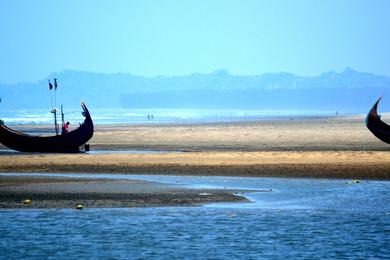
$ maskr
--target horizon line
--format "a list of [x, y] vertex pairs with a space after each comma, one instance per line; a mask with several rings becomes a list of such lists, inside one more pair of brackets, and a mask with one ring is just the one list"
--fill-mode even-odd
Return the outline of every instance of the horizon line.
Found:
[[139, 77], [154, 79], [155, 78], [163, 78], [186, 77], [196, 75], [202, 75], [225, 74], [230, 76], [245, 77], [260, 77], [265, 75], [274, 74], [287, 74], [292, 75], [296, 77], [303, 78], [312, 78], [319, 77], [325, 74], [331, 73], [338, 74], [342, 74], [346, 72], [354, 72], [364, 74], [369, 74], [374, 76], [383, 77], [390, 77], [389, 75], [385, 75], [368, 72], [359, 71], [347, 66], [342, 71], [338, 72], [334, 70], [331, 70], [314, 75], [310, 76], [298, 75], [294, 73], [285, 71], [273, 72], [267, 72], [256, 74], [235, 74], [231, 73], [228, 69], [223, 68], [214, 70], [210, 72], [195, 72], [187, 74], [171, 75], [158, 75], [150, 76], [140, 75], [134, 74], [130, 72], [100, 72], [84, 70], [68, 69], [64, 69], [58, 72], [52, 72], [45, 78], [33, 81], [23, 81], [7, 83], [0, 82], [0, 85], [7, 85], [30, 84], [37, 83], [52, 78], [56, 75], [68, 72], [74, 72], [95, 74], [110, 75], [125, 75]]

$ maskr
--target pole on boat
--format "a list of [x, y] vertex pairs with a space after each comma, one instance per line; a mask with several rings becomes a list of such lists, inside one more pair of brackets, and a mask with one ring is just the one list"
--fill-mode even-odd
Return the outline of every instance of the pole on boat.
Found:
[[66, 123], [65, 122], [64, 119], [63, 106], [62, 104], [61, 106], [61, 112], [62, 124]]
[[64, 116], [63, 109], [63, 105], [61, 105], [61, 112], [62, 126], [61, 124], [62, 128], [62, 134], [64, 134], [64, 123], [65, 125]]
[[50, 83], [50, 79], [48, 79], [49, 88], [50, 100], [51, 107], [53, 108], [53, 104], [52, 91], [53, 86], [51, 82]]
[[54, 107], [56, 107], [56, 98], [57, 84], [57, 80], [58, 79], [54, 78]]
[[59, 134], [57, 120], [57, 110], [58, 109], [54, 108], [53, 107], [52, 112], [54, 115], [54, 120], [56, 135], [57, 135]]
[[[51, 92], [53, 88], [53, 86], [49, 78], [49, 83], [50, 99], [52, 108], [51, 113], [53, 113], [54, 117], [54, 122], [56, 135], [60, 134], [59, 133], [59, 131], [57, 121], [57, 110], [54, 103], [54, 107], [53, 105], [52, 94]], [[57, 86], [57, 80], [55, 79], [54, 78], [55, 90], [56, 92]], [[54, 98], [55, 100], [55, 95]]]
[[59, 127], [57, 121], [57, 115], [56, 111], [57, 113], [56, 98], [57, 84], [57, 80], [58, 79], [54, 78], [54, 100], [55, 114], [54, 112], [55, 120], [56, 133], [58, 136], [59, 132]]

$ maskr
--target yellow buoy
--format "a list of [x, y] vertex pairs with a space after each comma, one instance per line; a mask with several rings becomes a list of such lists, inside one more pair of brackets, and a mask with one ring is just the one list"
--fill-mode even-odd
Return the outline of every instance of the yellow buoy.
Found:
[[84, 206], [81, 204], [77, 204], [76, 207], [76, 209], [80, 210], [83, 209]]
[[23, 199], [23, 203], [26, 205], [29, 205], [33, 202], [29, 199], [25, 199], [24, 201]]

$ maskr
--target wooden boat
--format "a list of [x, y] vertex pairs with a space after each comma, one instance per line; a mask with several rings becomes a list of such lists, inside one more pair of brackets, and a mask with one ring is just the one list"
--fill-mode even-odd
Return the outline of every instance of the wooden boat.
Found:
[[60, 135], [48, 136], [35, 136], [22, 133], [9, 128], [3, 124], [0, 124], [0, 143], [11, 149], [23, 152], [47, 152], [70, 153], [74, 153], [81, 152], [80, 148], [84, 145], [92, 138], [94, 130], [93, 122], [89, 112], [84, 103], [81, 104], [83, 111], [85, 118], [84, 122], [75, 130]]
[[377, 112], [377, 108], [381, 98], [379, 98], [373, 106], [367, 115], [365, 122], [368, 129], [378, 138], [384, 142], [390, 144], [390, 126], [383, 122]]

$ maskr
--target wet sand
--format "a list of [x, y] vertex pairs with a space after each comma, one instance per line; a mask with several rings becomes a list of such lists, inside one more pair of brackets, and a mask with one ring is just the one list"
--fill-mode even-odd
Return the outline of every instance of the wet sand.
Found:
[[297, 177], [320, 178], [373, 179], [390, 179], [390, 152], [344, 151], [290, 152], [271, 152], [196, 152], [173, 154], [148, 154], [101, 154], [96, 155], [84, 154], [32, 154], [0, 156], [0, 171], [7, 172], [73, 172], [106, 173], [151, 174], [199, 175], [241, 176], [260, 177]]
[[[191, 189], [181, 187], [178, 185], [169, 185], [153, 182], [130, 180], [87, 179], [40, 176], [0, 176], [0, 208], [75, 208], [77, 204], [81, 204], [86, 208], [111, 208], [134, 207], [189, 206], [219, 202], [239, 202], [248, 201], [243, 197], [235, 194], [243, 191], [233, 190]], [[31, 200], [31, 204], [26, 205], [22, 202], [27, 199]]]

